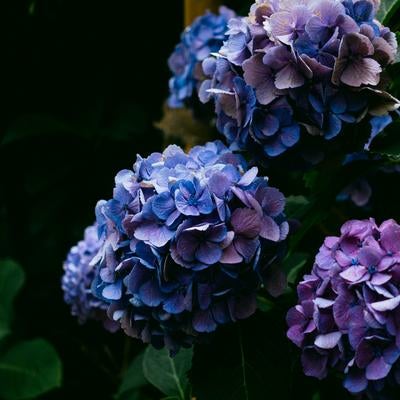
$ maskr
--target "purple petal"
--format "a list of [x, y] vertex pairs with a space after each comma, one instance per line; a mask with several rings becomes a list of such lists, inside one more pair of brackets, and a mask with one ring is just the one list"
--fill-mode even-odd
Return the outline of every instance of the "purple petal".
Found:
[[379, 83], [380, 79], [380, 73], [382, 72], [382, 68], [380, 67], [379, 63], [371, 58], [365, 58], [363, 59], [355, 60], [344, 69], [340, 79], [344, 83], [353, 87], [359, 87], [362, 85], [370, 85], [375, 86]]
[[254, 210], [246, 208], [237, 208], [233, 213], [231, 219], [231, 224], [236, 234], [243, 235], [248, 238], [253, 238], [257, 236], [260, 232], [261, 228], [261, 223], [259, 215]]
[[305, 349], [302, 354], [301, 359], [305, 375], [315, 377], [321, 379], [327, 376], [327, 372], [326, 368], [328, 359], [327, 356], [319, 354], [316, 350], [312, 349]]
[[220, 262], [224, 264], [235, 264], [239, 263], [243, 261], [243, 258], [238, 252], [233, 244], [230, 245], [224, 249], [223, 253], [220, 259]]
[[212, 316], [210, 311], [197, 311], [194, 316], [192, 322], [193, 327], [196, 331], [201, 333], [206, 332], [213, 332], [217, 327], [217, 325]]
[[364, 371], [358, 370], [358, 369], [354, 371], [352, 369], [347, 375], [344, 381], [344, 386], [349, 392], [354, 393], [359, 393], [363, 391], [367, 388], [368, 384], [368, 380], [366, 379]]
[[390, 299], [377, 302], [371, 303], [371, 306], [375, 311], [382, 312], [393, 310], [400, 304], [400, 295]]
[[387, 376], [391, 369], [391, 365], [386, 363], [383, 358], [383, 357], [373, 359], [370, 364], [366, 367], [366, 378], [369, 380], [377, 380], [385, 378]]
[[222, 250], [219, 245], [213, 243], [207, 242], [200, 244], [195, 254], [196, 259], [205, 264], [210, 265], [217, 263], [220, 259], [222, 255]]
[[318, 335], [315, 340], [314, 344], [320, 348], [325, 349], [333, 349], [338, 343], [343, 333], [339, 332], [333, 332], [326, 334], [322, 335]]
[[304, 83], [304, 78], [297, 68], [291, 64], [287, 64], [283, 69], [276, 73], [275, 80], [275, 85], [278, 89], [282, 89], [295, 88], [302, 86]]
[[271, 217], [264, 215], [261, 220], [261, 227], [260, 236], [265, 239], [270, 240], [274, 242], [278, 242], [280, 238], [280, 232], [279, 227], [277, 224]]
[[367, 273], [367, 271], [365, 267], [357, 265], [355, 265], [348, 268], [344, 271], [340, 273], [340, 276], [344, 279], [350, 282], [357, 282], [364, 278]]
[[145, 304], [150, 307], [156, 307], [160, 305], [163, 299], [163, 295], [159, 288], [157, 281], [155, 279], [151, 279], [145, 283], [140, 287], [139, 292], [140, 297], [144, 304]]

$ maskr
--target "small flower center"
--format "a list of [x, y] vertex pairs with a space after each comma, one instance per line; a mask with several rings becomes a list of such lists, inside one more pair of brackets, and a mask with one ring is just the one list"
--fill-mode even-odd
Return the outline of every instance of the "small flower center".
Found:
[[373, 275], [373, 274], [377, 272], [376, 267], [372, 265], [373, 266], [369, 266], [368, 269], [369, 274]]
[[358, 263], [358, 262], [357, 258], [352, 258], [351, 261], [351, 265], [357, 265]]
[[197, 206], [198, 202], [196, 198], [192, 197], [191, 196], [188, 200], [188, 204], [191, 206]]

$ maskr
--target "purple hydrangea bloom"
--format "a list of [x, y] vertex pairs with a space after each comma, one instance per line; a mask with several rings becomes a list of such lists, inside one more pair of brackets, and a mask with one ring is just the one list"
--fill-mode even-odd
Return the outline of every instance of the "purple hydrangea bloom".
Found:
[[169, 81], [170, 95], [168, 102], [169, 106], [175, 108], [179, 108], [183, 106], [185, 102], [191, 99], [193, 94], [196, 90], [202, 78], [201, 63], [205, 58], [209, 57], [211, 53], [218, 51], [222, 45], [228, 26], [228, 21], [235, 16], [234, 12], [226, 7], [220, 7], [219, 14], [208, 12], [196, 19], [182, 34], [181, 41], [175, 48], [168, 61], [169, 67], [173, 75]]
[[[285, 285], [273, 259], [279, 259], [289, 228], [284, 216], [285, 199], [280, 191], [269, 186], [266, 179], [258, 176], [257, 168], [248, 168], [243, 158], [230, 152], [220, 141], [194, 147], [187, 155], [178, 146], [170, 146], [162, 153], [155, 153], [144, 159], [139, 156], [132, 171], [123, 171], [117, 175], [113, 199], [99, 202], [96, 208], [97, 221], [101, 232], [105, 233], [105, 240], [94, 261], [99, 269], [93, 284], [94, 294], [109, 304], [108, 314], [114, 321], [118, 321], [127, 334], [158, 347], [166, 346], [173, 354], [182, 346], [189, 346], [207, 334], [216, 330], [219, 325], [246, 318], [255, 312], [256, 304], [256, 291], [263, 284], [272, 295], [278, 295]], [[123, 191], [123, 201], [118, 200], [117, 219], [109, 210]]]
[[[199, 97], [202, 102], [214, 101], [218, 127], [233, 149], [261, 150], [267, 157], [277, 157], [300, 142], [301, 131], [314, 136], [322, 136], [329, 141], [340, 134], [346, 125], [358, 123], [367, 116], [389, 118], [388, 112], [398, 109], [400, 102], [381, 90], [382, 86], [381, 74], [386, 66], [394, 62], [397, 49], [395, 34], [375, 20], [376, 6], [369, 0], [323, 0], [314, 2], [282, 1], [258, 1], [252, 5], [248, 18], [235, 18], [230, 21], [226, 39], [214, 63], [208, 58], [203, 63], [203, 72], [208, 78], [203, 81], [199, 90]], [[285, 104], [289, 121], [285, 122], [285, 129], [279, 129], [271, 104]]]
[[297, 289], [300, 303], [290, 310], [287, 316], [289, 328], [287, 335], [292, 342], [302, 349], [302, 362], [305, 374], [321, 379], [326, 377], [330, 369], [335, 369], [344, 373], [344, 387], [353, 393], [376, 390], [392, 382], [400, 383], [397, 372], [400, 365], [400, 227], [395, 220], [388, 220], [378, 226], [373, 219], [348, 221], [342, 227], [340, 236], [326, 238], [316, 257], [311, 274], [304, 276]]
[[106, 310], [108, 306], [104, 301], [100, 300], [93, 295], [91, 291], [91, 285], [95, 275], [95, 269], [90, 263], [101, 247], [103, 241], [98, 239], [97, 230], [96, 226], [91, 226], [85, 229], [84, 239], [75, 246], [71, 248], [64, 263], [64, 274], [62, 278], [62, 289], [64, 293], [64, 300], [71, 308], [72, 315], [77, 316], [79, 323], [84, 323], [89, 319], [99, 320], [103, 322], [104, 327], [111, 332], [116, 331], [119, 327], [114, 321], [110, 320], [107, 316]]

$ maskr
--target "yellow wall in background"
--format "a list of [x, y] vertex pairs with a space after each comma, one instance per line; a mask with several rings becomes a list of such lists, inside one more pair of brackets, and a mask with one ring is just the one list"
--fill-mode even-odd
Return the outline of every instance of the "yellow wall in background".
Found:
[[213, 11], [217, 11], [218, 7], [222, 2], [219, 0], [184, 0], [184, 4], [185, 26], [187, 26], [198, 16], [202, 14], [207, 10]]

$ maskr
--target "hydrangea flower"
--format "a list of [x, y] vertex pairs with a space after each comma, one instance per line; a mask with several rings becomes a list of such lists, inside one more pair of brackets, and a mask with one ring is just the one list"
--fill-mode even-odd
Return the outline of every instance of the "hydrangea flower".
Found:
[[263, 285], [275, 296], [282, 288], [282, 273], [276, 269], [276, 263], [284, 249], [283, 242], [289, 231], [284, 215], [285, 198], [280, 191], [269, 186], [267, 178], [259, 177], [257, 168], [248, 168], [243, 158], [230, 152], [220, 141], [194, 147], [187, 155], [178, 146], [170, 146], [162, 153], [154, 153], [146, 158], [138, 157], [133, 169], [121, 171], [115, 179], [114, 197], [107, 201], [100, 201], [96, 208], [99, 232], [105, 235], [105, 241], [94, 261], [97, 265], [98, 273], [93, 285], [94, 294], [109, 304], [108, 313], [113, 320], [119, 322], [127, 334], [158, 347], [166, 346], [173, 354], [182, 346], [187, 346], [216, 330], [219, 325], [246, 318], [256, 311], [256, 290]]
[[[395, 34], [375, 20], [376, 6], [368, 0], [324, 0], [311, 2], [261, 0], [252, 5], [248, 18], [232, 18], [229, 22], [228, 36], [214, 62], [207, 58], [203, 63], [203, 72], [208, 78], [200, 85], [199, 94], [201, 102], [214, 101], [217, 118], [217, 127], [234, 149], [258, 149], [267, 157], [279, 156], [299, 142], [302, 132], [330, 140], [340, 135], [346, 125], [358, 123], [369, 114], [374, 117], [373, 126], [389, 120], [388, 112], [399, 108], [399, 101], [382, 91], [383, 80], [381, 76], [385, 68], [394, 61], [397, 48]], [[276, 104], [284, 104], [285, 121], [282, 128], [282, 120], [276, 117]]]
[[229, 19], [234, 17], [235, 13], [226, 7], [222, 6], [219, 10], [219, 14], [208, 12], [196, 19], [182, 34], [181, 41], [175, 48], [168, 60], [168, 65], [173, 75], [169, 81], [170, 95], [168, 102], [169, 106], [175, 108], [183, 107], [185, 102], [190, 101], [199, 84], [202, 79], [201, 62], [213, 52], [217, 52], [223, 43]]
[[379, 391], [391, 383], [400, 384], [398, 372], [400, 365], [400, 227], [395, 220], [387, 220], [378, 226], [373, 219], [348, 221], [342, 226], [340, 237], [327, 237], [319, 250], [311, 274], [305, 276], [297, 288], [299, 303], [287, 313], [288, 330], [287, 335], [290, 340], [302, 349], [302, 362], [305, 374], [321, 379], [325, 378], [331, 369], [340, 370], [344, 375], [344, 387], [352, 393]]
[[84, 323], [89, 319], [93, 319], [102, 321], [105, 328], [111, 332], [115, 331], [119, 328], [117, 324], [108, 318], [106, 313], [107, 303], [97, 298], [92, 294], [91, 287], [95, 274], [95, 269], [90, 263], [99, 250], [103, 241], [98, 239], [97, 230], [96, 226], [89, 226], [85, 231], [83, 240], [71, 248], [64, 263], [64, 274], [62, 278], [62, 289], [64, 293], [64, 301], [71, 306], [71, 313], [78, 318], [79, 323]]

